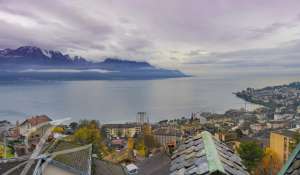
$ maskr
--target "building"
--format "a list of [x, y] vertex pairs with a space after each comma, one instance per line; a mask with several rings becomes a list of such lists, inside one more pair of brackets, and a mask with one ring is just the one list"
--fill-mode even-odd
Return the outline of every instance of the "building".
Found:
[[9, 122], [5, 120], [1, 121], [0, 122], [0, 136], [4, 131], [5, 133], [8, 129], [9, 128], [13, 127], [11, 126], [13, 125]]
[[242, 163], [241, 159], [229, 148], [223, 143], [218, 141], [209, 133], [209, 132], [205, 131], [200, 134], [194, 137], [188, 138], [174, 153], [171, 158], [172, 159], [171, 164], [170, 171], [171, 171], [170, 175], [186, 174], [213, 175], [211, 174], [226, 175], [230, 174], [233, 175], [249, 175], [245, 167]]
[[129, 123], [131, 124], [107, 124], [102, 126], [103, 129], [106, 135], [106, 137], [110, 139], [119, 137], [123, 138], [128, 137], [133, 137], [136, 135], [141, 133], [142, 131], [142, 126], [134, 123]]
[[19, 127], [20, 134], [24, 136], [25, 136], [28, 131], [34, 127], [35, 127], [42, 124], [52, 121], [48, 116], [44, 115], [40, 115], [36, 116], [33, 116], [27, 119], [18, 126], [16, 127]]
[[274, 129], [285, 128], [289, 126], [289, 122], [287, 121], [280, 121], [276, 120], [274, 121], [269, 121], [267, 124], [267, 128], [270, 129]]
[[216, 136], [214, 137], [220, 141], [225, 142], [229, 142], [237, 139], [238, 137], [237, 132], [232, 131], [230, 132], [216, 132], [214, 136]]
[[294, 114], [282, 113], [274, 113], [274, 120], [277, 120], [290, 119], [294, 117]]
[[213, 114], [215, 115], [211, 115], [207, 117], [206, 118], [208, 123], [212, 124], [219, 123], [223, 123], [232, 122], [232, 118], [231, 117], [223, 116], [225, 115]]
[[300, 144], [298, 144], [296, 148], [293, 151], [290, 156], [288, 160], [282, 168], [280, 172], [279, 171], [278, 175], [296, 175], [300, 174]]
[[267, 128], [267, 125], [264, 123], [253, 123], [255, 124], [250, 124], [250, 127], [252, 131], [256, 133], [261, 131]]
[[178, 130], [174, 128], [160, 128], [153, 131], [153, 135], [155, 140], [161, 144], [159, 145], [167, 146], [171, 146], [177, 147], [175, 146], [181, 142], [183, 137], [183, 133]]
[[290, 149], [289, 151], [290, 146], [294, 141], [293, 136], [294, 138], [295, 133], [294, 131], [286, 130], [278, 130], [280, 131], [275, 131], [271, 132], [270, 137], [270, 148], [278, 157], [280, 164], [283, 165], [287, 160], [290, 153]]
[[149, 123], [149, 119], [146, 112], [138, 112], [137, 115], [136, 120], [137, 124], [142, 125], [146, 123]]

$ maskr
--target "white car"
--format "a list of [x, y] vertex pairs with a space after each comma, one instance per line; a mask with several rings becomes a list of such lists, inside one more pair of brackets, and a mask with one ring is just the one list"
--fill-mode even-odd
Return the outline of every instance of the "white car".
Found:
[[126, 168], [128, 175], [137, 175], [138, 173], [138, 167], [134, 164], [128, 164], [126, 167]]

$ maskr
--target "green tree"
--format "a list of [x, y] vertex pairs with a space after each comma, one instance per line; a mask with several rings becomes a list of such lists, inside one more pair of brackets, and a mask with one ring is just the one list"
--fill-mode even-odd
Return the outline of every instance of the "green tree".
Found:
[[76, 122], [71, 122], [69, 125], [69, 127], [73, 129], [75, 131], [78, 127], [79, 124]]
[[134, 147], [139, 153], [139, 154], [143, 156], [147, 156], [152, 149], [157, 148], [161, 145], [155, 140], [155, 138], [151, 135], [142, 135], [138, 137], [135, 142]]
[[264, 155], [264, 151], [257, 143], [253, 141], [248, 141], [250, 142], [242, 142], [239, 147], [237, 151], [241, 158], [244, 164], [251, 173], [257, 166], [262, 159]]

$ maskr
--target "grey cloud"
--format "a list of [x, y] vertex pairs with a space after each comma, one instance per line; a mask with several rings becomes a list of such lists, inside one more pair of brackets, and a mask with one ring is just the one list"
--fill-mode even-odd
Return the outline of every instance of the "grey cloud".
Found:
[[[269, 61], [283, 65], [297, 63], [298, 52], [296, 50], [300, 48], [294, 43], [286, 44], [276, 47], [274, 46], [287, 41], [296, 40], [300, 38], [277, 38], [276, 34], [283, 29], [289, 30], [297, 28], [300, 20], [294, 20], [299, 17], [299, 9], [300, 1], [292, 0], [287, 3], [280, 0], [272, 0], [272, 9], [269, 2], [264, 2], [259, 0], [249, 1], [230, 0], [226, 1], [210, 0], [197, 1], [165, 0], [164, 1], [154, 0], [149, 1], [131, 0], [118, 1], [96, 0], [83, 1], [77, 0], [72, 1], [58, 0], [30, 0], [24, 1], [14, 0], [0, 1], [0, 15], [10, 15], [10, 17], [16, 17], [16, 21], [10, 21], [4, 16], [0, 17], [1, 26], [0, 31], [0, 48], [10, 47], [14, 48], [23, 45], [34, 45], [45, 48], [61, 50], [71, 54], [76, 54], [93, 59], [101, 59], [107, 57], [116, 57], [152, 61], [157, 63], [174, 62], [190, 62], [200, 64], [206, 64], [246, 66], [254, 66], [267, 65]], [[22, 17], [36, 24], [28, 27], [17, 24]], [[211, 53], [207, 56], [200, 54], [203, 50]], [[276, 38], [272, 40], [266, 40], [269, 38]], [[279, 60], [283, 58], [287, 61]]]
[[277, 47], [269, 48], [261, 48], [245, 50], [241, 50], [229, 52], [216, 52], [204, 57], [199, 57], [187, 63], [188, 64], [206, 64], [223, 65], [229, 67], [273, 67], [271, 66], [280, 67], [293, 67], [300, 64], [300, 40], [292, 42], [294, 43], [289, 45], [283, 46], [281, 45]]

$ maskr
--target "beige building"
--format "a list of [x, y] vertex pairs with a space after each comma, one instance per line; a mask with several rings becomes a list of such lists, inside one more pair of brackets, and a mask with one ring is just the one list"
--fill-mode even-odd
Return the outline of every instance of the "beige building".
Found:
[[153, 131], [153, 135], [155, 140], [160, 143], [160, 145], [166, 146], [170, 146], [170, 145], [175, 147], [176, 145], [182, 141], [183, 137], [182, 138], [183, 134], [178, 130], [173, 128], [160, 128]]
[[133, 137], [137, 134], [140, 134], [142, 131], [142, 126], [135, 124], [107, 124], [102, 126], [106, 134], [107, 138], [111, 138], [120, 137]]
[[17, 126], [21, 135], [25, 136], [28, 132], [30, 130], [33, 128], [38, 126], [47, 122], [50, 122], [51, 120], [48, 116], [44, 115], [40, 115], [36, 116], [33, 116], [27, 119], [18, 126]]
[[279, 130], [281, 131], [277, 131], [271, 132], [270, 137], [270, 149], [278, 156], [280, 164], [283, 165], [288, 159], [288, 157], [290, 153], [290, 149], [289, 149], [291, 145], [294, 141], [293, 136], [294, 138], [295, 132], [288, 130]]

